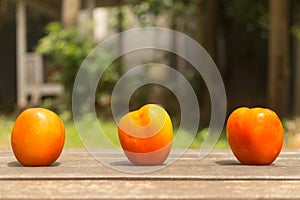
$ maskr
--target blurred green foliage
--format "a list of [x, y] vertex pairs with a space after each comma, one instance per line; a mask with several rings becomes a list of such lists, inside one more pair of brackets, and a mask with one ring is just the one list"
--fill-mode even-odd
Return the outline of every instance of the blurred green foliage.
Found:
[[156, 20], [158, 16], [162, 15], [164, 13], [170, 13], [174, 16], [179, 16], [185, 14], [189, 6], [196, 2], [195, 0], [163, 0], [165, 1], [157, 0], [148, 0], [142, 1], [132, 0], [128, 0], [129, 4], [131, 4], [133, 9], [132, 10], [132, 11], [138, 18], [142, 25], [153, 25], [153, 20]]
[[[71, 103], [73, 86], [76, 76], [78, 70], [84, 60], [92, 51], [96, 44], [92, 38], [85, 34], [84, 35], [80, 33], [79, 29], [73, 27], [69, 28], [65, 28], [58, 22], [50, 22], [45, 28], [46, 36], [40, 39], [36, 47], [36, 52], [37, 52], [45, 56], [48, 64], [46, 65], [50, 68], [55, 68], [59, 72], [54, 79], [63, 83], [66, 90], [62, 101], [65, 105], [60, 110], [62, 111], [71, 110]], [[98, 101], [100, 105], [110, 92], [111, 94], [112, 86], [118, 78], [117, 64], [108, 67], [101, 79], [99, 88], [96, 95], [97, 103]], [[98, 67], [106, 67], [100, 65], [111, 57], [110, 52], [102, 52], [101, 55], [96, 54], [97, 60], [94, 65], [90, 67], [87, 77], [92, 76], [97, 68]], [[47, 105], [51, 105], [51, 107], [56, 107], [59, 105], [52, 105], [51, 102], [47, 102]], [[88, 87], [87, 85], [82, 87]]]
[[300, 27], [298, 27], [294, 26], [293, 28], [292, 26], [292, 31], [295, 37], [299, 40], [300, 40]]
[[[137, 17], [142, 25], [147, 26], [151, 25], [155, 25], [155, 22], [159, 16], [168, 13], [172, 16], [173, 27], [171, 28], [176, 28], [176, 24], [179, 21], [175, 18], [179, 18], [187, 24], [185, 26], [190, 26], [189, 24], [193, 23], [195, 16], [195, 12], [200, 9], [204, 16], [207, 11], [207, 4], [209, 0], [146, 0], [142, 1], [132, 0], [127, 0], [132, 6], [132, 11]], [[220, 21], [225, 20], [233, 21], [242, 25], [249, 32], [259, 36], [259, 37], [266, 38], [268, 33], [268, 0], [221, 0], [219, 3], [219, 8], [218, 10], [220, 18]], [[197, 6], [200, 5], [200, 8]]]
[[60, 74], [62, 75], [61, 80], [67, 83], [66, 85], [69, 85], [69, 82], [73, 80], [74, 74], [72, 72], [76, 71], [80, 65], [82, 61], [86, 56], [92, 49], [94, 45], [92, 41], [88, 38], [81, 36], [75, 28], [63, 28], [59, 22], [50, 22], [45, 28], [46, 36], [40, 39], [36, 48], [37, 52], [47, 56], [50, 58], [50, 62], [54, 65], [58, 65], [63, 68], [64, 72]]
[[222, 11], [225, 18], [232, 20], [238, 23], [243, 25], [248, 32], [258, 35], [263, 38], [266, 38], [268, 33], [268, 23], [269, 19], [268, 14], [269, 16], [268, 7], [268, 0], [245, 0], [241, 1], [239, 0], [222, 0]]
[[50, 22], [45, 28], [46, 36], [40, 39], [36, 47], [36, 52], [37, 52], [47, 57], [48, 65], [51, 68], [55, 68], [59, 71], [58, 75], [56, 79], [64, 84], [66, 91], [64, 98], [64, 102], [66, 102], [66, 108], [70, 108], [71, 100], [72, 87], [75, 79], [76, 73], [82, 62], [87, 55], [92, 49], [94, 45], [91, 39], [81, 36], [78, 32], [76, 28], [65, 28], [58, 22]]
[[[46, 36], [40, 39], [36, 47], [36, 51], [46, 56], [48, 65], [47, 66], [58, 72], [49, 77], [53, 80], [62, 82], [65, 86], [66, 92], [63, 98], [65, 105], [59, 110], [70, 110], [71, 104], [72, 90], [77, 71], [85, 58], [92, 50], [96, 45], [91, 35], [84, 34], [74, 27], [69, 28], [65, 28], [58, 22], [51, 22], [45, 28]], [[207, 0], [201, 0], [201, 5], [198, 0], [146, 0], [142, 1], [132, 0], [127, 0], [132, 10], [134, 16], [139, 20], [140, 24], [145, 26], [156, 25], [159, 16], [163, 16], [168, 18], [167, 22], [170, 27], [176, 30], [178, 25], [192, 36], [197, 28], [193, 20], [199, 4], [202, 8], [201, 11], [205, 11]], [[268, 15], [268, 0], [246, 0], [242, 1], [236, 0], [224, 0], [220, 2], [220, 7], [219, 11], [222, 18], [242, 24], [250, 32], [259, 33], [260, 37], [267, 37]], [[106, 75], [102, 77], [100, 86], [97, 92], [97, 101], [100, 107], [104, 103], [106, 105], [115, 82], [118, 78], [121, 70], [118, 67], [118, 62], [113, 66], [107, 68]], [[104, 52], [99, 60], [108, 58], [111, 56], [108, 52]], [[126, 16], [122, 19], [126, 20]]]

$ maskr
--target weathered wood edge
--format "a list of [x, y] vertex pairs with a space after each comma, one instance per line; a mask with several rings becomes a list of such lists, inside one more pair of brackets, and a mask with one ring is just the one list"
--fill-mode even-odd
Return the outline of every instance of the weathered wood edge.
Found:
[[0, 181], [0, 198], [3, 199], [86, 199], [172, 199], [283, 199], [300, 199], [300, 181], [211, 181], [185, 181], [147, 180], [133, 180], [129, 181], [125, 180], [62, 180], [58, 181], [54, 180], [33, 181], [29, 180], [21, 180], [17, 181]]
[[[0, 151], [0, 157], [2, 157], [0, 164], [0, 180], [200, 180], [279, 180], [300, 180], [300, 155], [299, 151], [283, 151], [280, 156], [272, 166], [241, 166], [233, 156], [230, 151], [213, 151], [206, 159], [199, 159], [198, 155], [198, 151], [189, 150], [180, 158], [169, 166], [161, 170], [151, 173], [142, 173], [140, 174], [120, 172], [110, 168], [109, 166], [105, 166], [95, 159], [87, 152], [83, 149], [65, 149], [65, 150], [58, 162], [51, 167], [41, 167], [37, 168], [25, 167], [20, 166], [16, 161], [11, 151], [7, 150]], [[107, 161], [120, 160], [120, 154], [110, 150], [102, 150], [96, 152], [96, 156], [106, 156]], [[139, 167], [128, 165], [123, 168], [129, 167], [133, 169], [139, 169]]]

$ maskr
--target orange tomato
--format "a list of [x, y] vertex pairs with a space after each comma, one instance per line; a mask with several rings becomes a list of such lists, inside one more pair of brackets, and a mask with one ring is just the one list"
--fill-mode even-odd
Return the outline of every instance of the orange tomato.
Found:
[[276, 159], [280, 152], [282, 148], [284, 139], [284, 131], [281, 122], [276, 113], [269, 109], [265, 108], [253, 108], [251, 109], [244, 107], [235, 110], [229, 117], [227, 123], [226, 131], [229, 144], [233, 153], [238, 160], [243, 164], [258, 165], [267, 165], [272, 163]]
[[12, 130], [11, 139], [11, 143], [14, 154], [17, 159], [22, 165], [27, 166], [46, 166], [51, 164], [58, 159], [62, 151], [64, 145], [65, 135], [65, 131], [63, 121], [53, 112], [47, 109], [41, 108], [30, 108], [25, 110], [20, 114], [16, 120]]
[[157, 105], [153, 104], [148, 104], [137, 110], [129, 113], [122, 117], [118, 125], [118, 133], [120, 142], [126, 156], [133, 164], [138, 165], [160, 165], [165, 161], [169, 154], [171, 149], [173, 136], [172, 123], [170, 118], [167, 112], [161, 107]]

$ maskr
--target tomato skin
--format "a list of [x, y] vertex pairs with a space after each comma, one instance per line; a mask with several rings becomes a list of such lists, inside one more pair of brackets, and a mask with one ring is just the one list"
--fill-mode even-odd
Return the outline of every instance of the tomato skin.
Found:
[[61, 153], [64, 145], [65, 137], [65, 130], [63, 121], [53, 112], [47, 109], [41, 108], [30, 108], [23, 111], [17, 118], [13, 127], [11, 135], [11, 144], [13, 152], [17, 160], [24, 166], [46, 166], [50, 165], [57, 160]]
[[168, 114], [164, 109], [159, 106], [152, 104], [147, 104], [138, 110], [129, 113], [121, 118], [118, 127], [118, 134], [120, 142], [126, 156], [133, 164], [138, 165], [159, 165], [163, 163], [167, 158], [170, 152], [172, 144], [173, 136], [172, 123], [170, 118]]
[[232, 112], [228, 119], [226, 129], [226, 133], [229, 145], [232, 151], [235, 156], [242, 164], [255, 165], [267, 165], [272, 163], [278, 156], [282, 148], [284, 139], [284, 131], [281, 122], [279, 118], [275, 112], [269, 109], [265, 108], [251, 108], [241, 107]]

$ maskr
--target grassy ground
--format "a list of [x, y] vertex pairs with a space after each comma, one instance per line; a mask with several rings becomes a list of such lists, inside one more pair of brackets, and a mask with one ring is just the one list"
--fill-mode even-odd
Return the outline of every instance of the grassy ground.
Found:
[[[83, 148], [84, 146], [72, 120], [67, 120], [65, 116], [60, 116], [63, 118], [65, 125], [66, 133], [65, 148]], [[186, 147], [195, 148], [200, 148], [201, 144], [203, 140], [203, 136], [205, 133], [205, 129], [197, 135], [194, 139], [188, 132], [182, 131], [178, 135], [174, 144], [174, 148], [182, 148]], [[0, 148], [10, 148], [10, 138], [11, 132], [15, 119], [11, 117], [10, 118], [5, 116], [0, 116]], [[100, 122], [101, 127], [106, 136], [110, 142], [116, 146], [120, 146], [117, 133], [117, 129], [116, 124], [112, 121], [106, 121], [104, 122]], [[88, 138], [88, 141], [85, 140], [85, 144], [87, 142], [91, 145], [96, 144], [98, 140], [95, 139], [95, 134], [91, 128], [91, 124], [87, 124], [85, 128], [86, 132], [82, 134], [86, 134], [88, 135], [84, 138]], [[216, 148], [221, 149], [228, 148], [226, 139], [223, 133], [215, 147]]]

